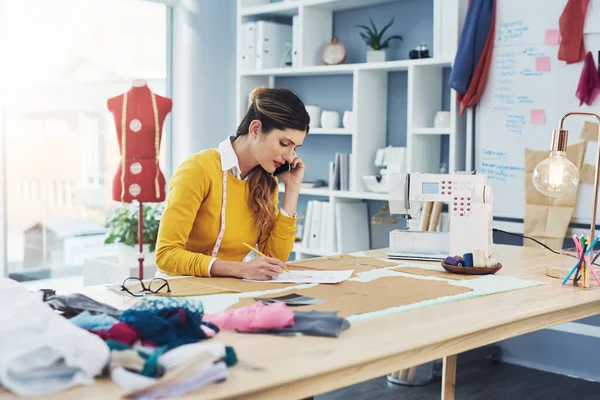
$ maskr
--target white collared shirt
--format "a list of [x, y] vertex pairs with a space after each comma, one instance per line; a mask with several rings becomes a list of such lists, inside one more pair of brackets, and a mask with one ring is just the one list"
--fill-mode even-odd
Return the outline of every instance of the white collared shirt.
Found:
[[[241, 170], [239, 166], [239, 161], [237, 155], [234, 150], [232, 144], [235, 139], [235, 136], [230, 136], [222, 141], [219, 145], [217, 149], [221, 157], [222, 171], [226, 171], [231, 170], [232, 173], [236, 178], [241, 179]], [[286, 211], [281, 208], [280, 211], [283, 215], [289, 217]], [[247, 175], [243, 180], [247, 180], [249, 175]], [[296, 213], [293, 218], [297, 217]]]
[[[231, 170], [232, 173], [236, 178], [241, 179], [241, 170], [239, 166], [239, 161], [232, 144], [235, 139], [234, 135], [229, 137], [222, 141], [219, 145], [217, 150], [218, 150], [221, 160], [222, 167], [222, 171], [226, 171]], [[244, 179], [245, 180], [249, 179], [247, 175]]]

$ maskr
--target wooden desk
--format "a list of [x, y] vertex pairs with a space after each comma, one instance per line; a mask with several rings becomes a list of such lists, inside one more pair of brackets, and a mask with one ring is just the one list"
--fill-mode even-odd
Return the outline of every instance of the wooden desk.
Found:
[[[508, 246], [495, 246], [498, 258], [504, 265], [499, 274], [550, 282], [550, 284], [408, 311], [362, 323], [356, 323], [338, 338], [304, 337], [281, 337], [269, 335], [249, 335], [220, 332], [214, 339], [233, 346], [241, 362], [231, 369], [231, 374], [226, 382], [211, 385], [186, 397], [209, 399], [299, 399], [326, 392], [378, 377], [394, 371], [441, 358], [445, 360], [442, 399], [453, 399], [456, 354], [505, 339], [597, 314], [600, 309], [600, 288], [594, 286], [587, 290], [561, 286], [559, 281], [545, 276], [546, 265], [558, 265], [559, 258], [546, 250]], [[76, 388], [54, 395], [54, 399], [96, 399], [117, 398], [122, 391], [107, 380], [99, 380], [94, 385]], [[98, 300], [124, 307], [122, 296], [95, 288], [85, 292]], [[5, 392], [0, 392], [0, 400], [17, 398]], [[371, 251], [369, 255], [383, 256], [382, 251]]]

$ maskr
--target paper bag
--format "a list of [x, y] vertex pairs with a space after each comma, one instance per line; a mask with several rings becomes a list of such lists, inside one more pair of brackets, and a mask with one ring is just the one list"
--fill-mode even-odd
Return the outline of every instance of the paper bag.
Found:
[[[554, 199], [545, 196], [538, 192], [532, 181], [532, 173], [538, 163], [548, 157], [549, 151], [537, 151], [525, 149], [525, 193], [526, 202], [524, 222], [524, 235], [534, 238], [554, 249], [561, 249], [577, 201], [577, 190], [566, 196]], [[588, 142], [584, 141], [567, 147], [567, 157], [581, 172], [583, 168], [583, 162]], [[524, 246], [540, 246], [534, 242], [525, 239]]]
[[594, 184], [595, 176], [595, 166], [594, 166], [590, 164], [584, 164], [580, 172], [580, 183], [592, 184], [593, 185]]
[[581, 133], [581, 137], [583, 140], [596, 141], [598, 140], [598, 134], [599, 124], [588, 121], [586, 121], [583, 128]]

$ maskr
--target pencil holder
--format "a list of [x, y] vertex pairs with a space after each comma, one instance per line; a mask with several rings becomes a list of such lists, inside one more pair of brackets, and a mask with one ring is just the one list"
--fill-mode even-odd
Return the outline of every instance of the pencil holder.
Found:
[[[571, 273], [579, 261], [582, 254], [575, 247], [571, 247], [560, 250], [560, 263], [557, 265], [549, 265], [546, 272], [548, 276], [559, 279], [562, 283], [568, 275], [570, 277], [564, 285], [573, 286], [573, 280], [577, 273], [577, 271]], [[587, 255], [590, 262], [594, 262], [593, 259], [597, 256], [598, 251], [591, 250]], [[593, 266], [595, 273], [600, 276], [600, 268], [596, 265]], [[581, 277], [578, 282], [579, 287], [583, 286]], [[595, 283], [593, 275], [590, 278], [592, 284]], [[595, 262], [596, 264], [600, 264], [600, 256]]]

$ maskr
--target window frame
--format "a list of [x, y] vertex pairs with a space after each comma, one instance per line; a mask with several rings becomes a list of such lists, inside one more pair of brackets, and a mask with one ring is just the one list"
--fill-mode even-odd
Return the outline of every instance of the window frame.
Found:
[[[0, 96], [0, 278], [8, 277], [8, 246], [7, 235], [8, 231], [7, 196], [7, 163], [6, 159], [7, 149], [6, 109], [3, 96]], [[144, 0], [151, 2], [163, 4], [166, 8], [166, 64], [165, 95], [172, 98], [172, 74], [173, 68], [172, 64], [173, 34], [173, 7], [177, 6], [179, 0]], [[5, 93], [8, 79], [4, 70], [6, 55], [3, 50], [5, 48], [4, 44], [7, 40], [7, 33], [5, 29], [5, 0], [0, 0], [0, 93]], [[169, 179], [172, 172], [172, 119], [168, 116], [163, 128], [163, 143], [165, 147], [165, 178]]]

